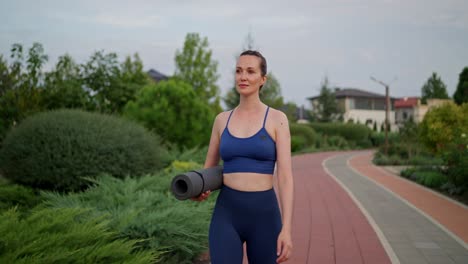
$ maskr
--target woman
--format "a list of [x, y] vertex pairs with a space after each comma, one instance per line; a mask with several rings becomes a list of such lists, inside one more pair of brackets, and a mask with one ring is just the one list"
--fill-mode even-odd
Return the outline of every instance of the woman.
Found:
[[[279, 263], [288, 260], [292, 251], [291, 227], [293, 200], [293, 182], [291, 166], [290, 135], [287, 117], [284, 113], [269, 107], [261, 102], [259, 92], [267, 79], [267, 67], [265, 58], [258, 52], [249, 50], [242, 53], [238, 59], [236, 69], [236, 89], [240, 96], [240, 103], [234, 110], [220, 113], [215, 119], [204, 168], [216, 166], [221, 157], [224, 161], [223, 178], [223, 186], [218, 197], [210, 225], [209, 238], [211, 262], [215, 264], [241, 264], [243, 257], [243, 243], [246, 242], [249, 264], [262, 264]], [[278, 187], [281, 206], [281, 215], [273, 186], [273, 174], [276, 162], [277, 167]], [[192, 200], [201, 201], [209, 196], [210, 190]]]

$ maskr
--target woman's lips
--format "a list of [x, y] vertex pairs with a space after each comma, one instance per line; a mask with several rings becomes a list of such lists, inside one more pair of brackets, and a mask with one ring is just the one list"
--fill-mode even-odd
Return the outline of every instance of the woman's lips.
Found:
[[245, 88], [249, 86], [246, 84], [239, 84], [240, 89], [241, 88]]

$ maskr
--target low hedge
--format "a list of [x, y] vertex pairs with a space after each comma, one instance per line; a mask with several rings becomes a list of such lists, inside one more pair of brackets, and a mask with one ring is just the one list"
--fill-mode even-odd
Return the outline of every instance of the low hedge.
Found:
[[107, 173], [115, 177], [122, 178], [126, 176], [138, 176], [153, 172], [163, 167], [162, 154], [166, 150], [159, 144], [159, 139], [139, 124], [113, 116], [86, 112], [79, 110], [56, 110], [58, 111], [45, 112], [34, 115], [26, 119], [9, 133], [3, 143], [3, 147], [0, 151], [0, 168], [2, 176], [15, 182], [36, 188], [63, 191], [83, 190], [87, 184], [83, 177], [96, 177], [102, 173]]

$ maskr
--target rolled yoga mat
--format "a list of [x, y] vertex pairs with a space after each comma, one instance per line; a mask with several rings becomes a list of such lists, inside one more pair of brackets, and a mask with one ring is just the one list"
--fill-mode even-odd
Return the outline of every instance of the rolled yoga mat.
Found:
[[180, 200], [185, 200], [191, 198], [197, 197], [203, 192], [210, 190], [212, 191], [220, 189], [223, 183], [223, 166], [218, 166], [209, 168], [198, 170], [191, 171], [175, 176], [172, 181], [171, 186], [171, 190], [175, 197]]

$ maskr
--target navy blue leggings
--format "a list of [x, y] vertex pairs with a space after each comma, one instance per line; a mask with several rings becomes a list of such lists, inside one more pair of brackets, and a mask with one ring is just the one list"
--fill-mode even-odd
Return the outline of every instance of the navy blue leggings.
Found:
[[274, 189], [263, 191], [246, 192], [232, 189], [224, 185], [220, 191], [212, 217], [209, 233], [209, 240], [211, 264], [241, 264], [243, 257], [243, 243], [246, 242], [247, 248], [247, 256], [250, 264], [272, 264], [276, 262], [277, 239], [282, 227], [280, 213], [278, 203]]

